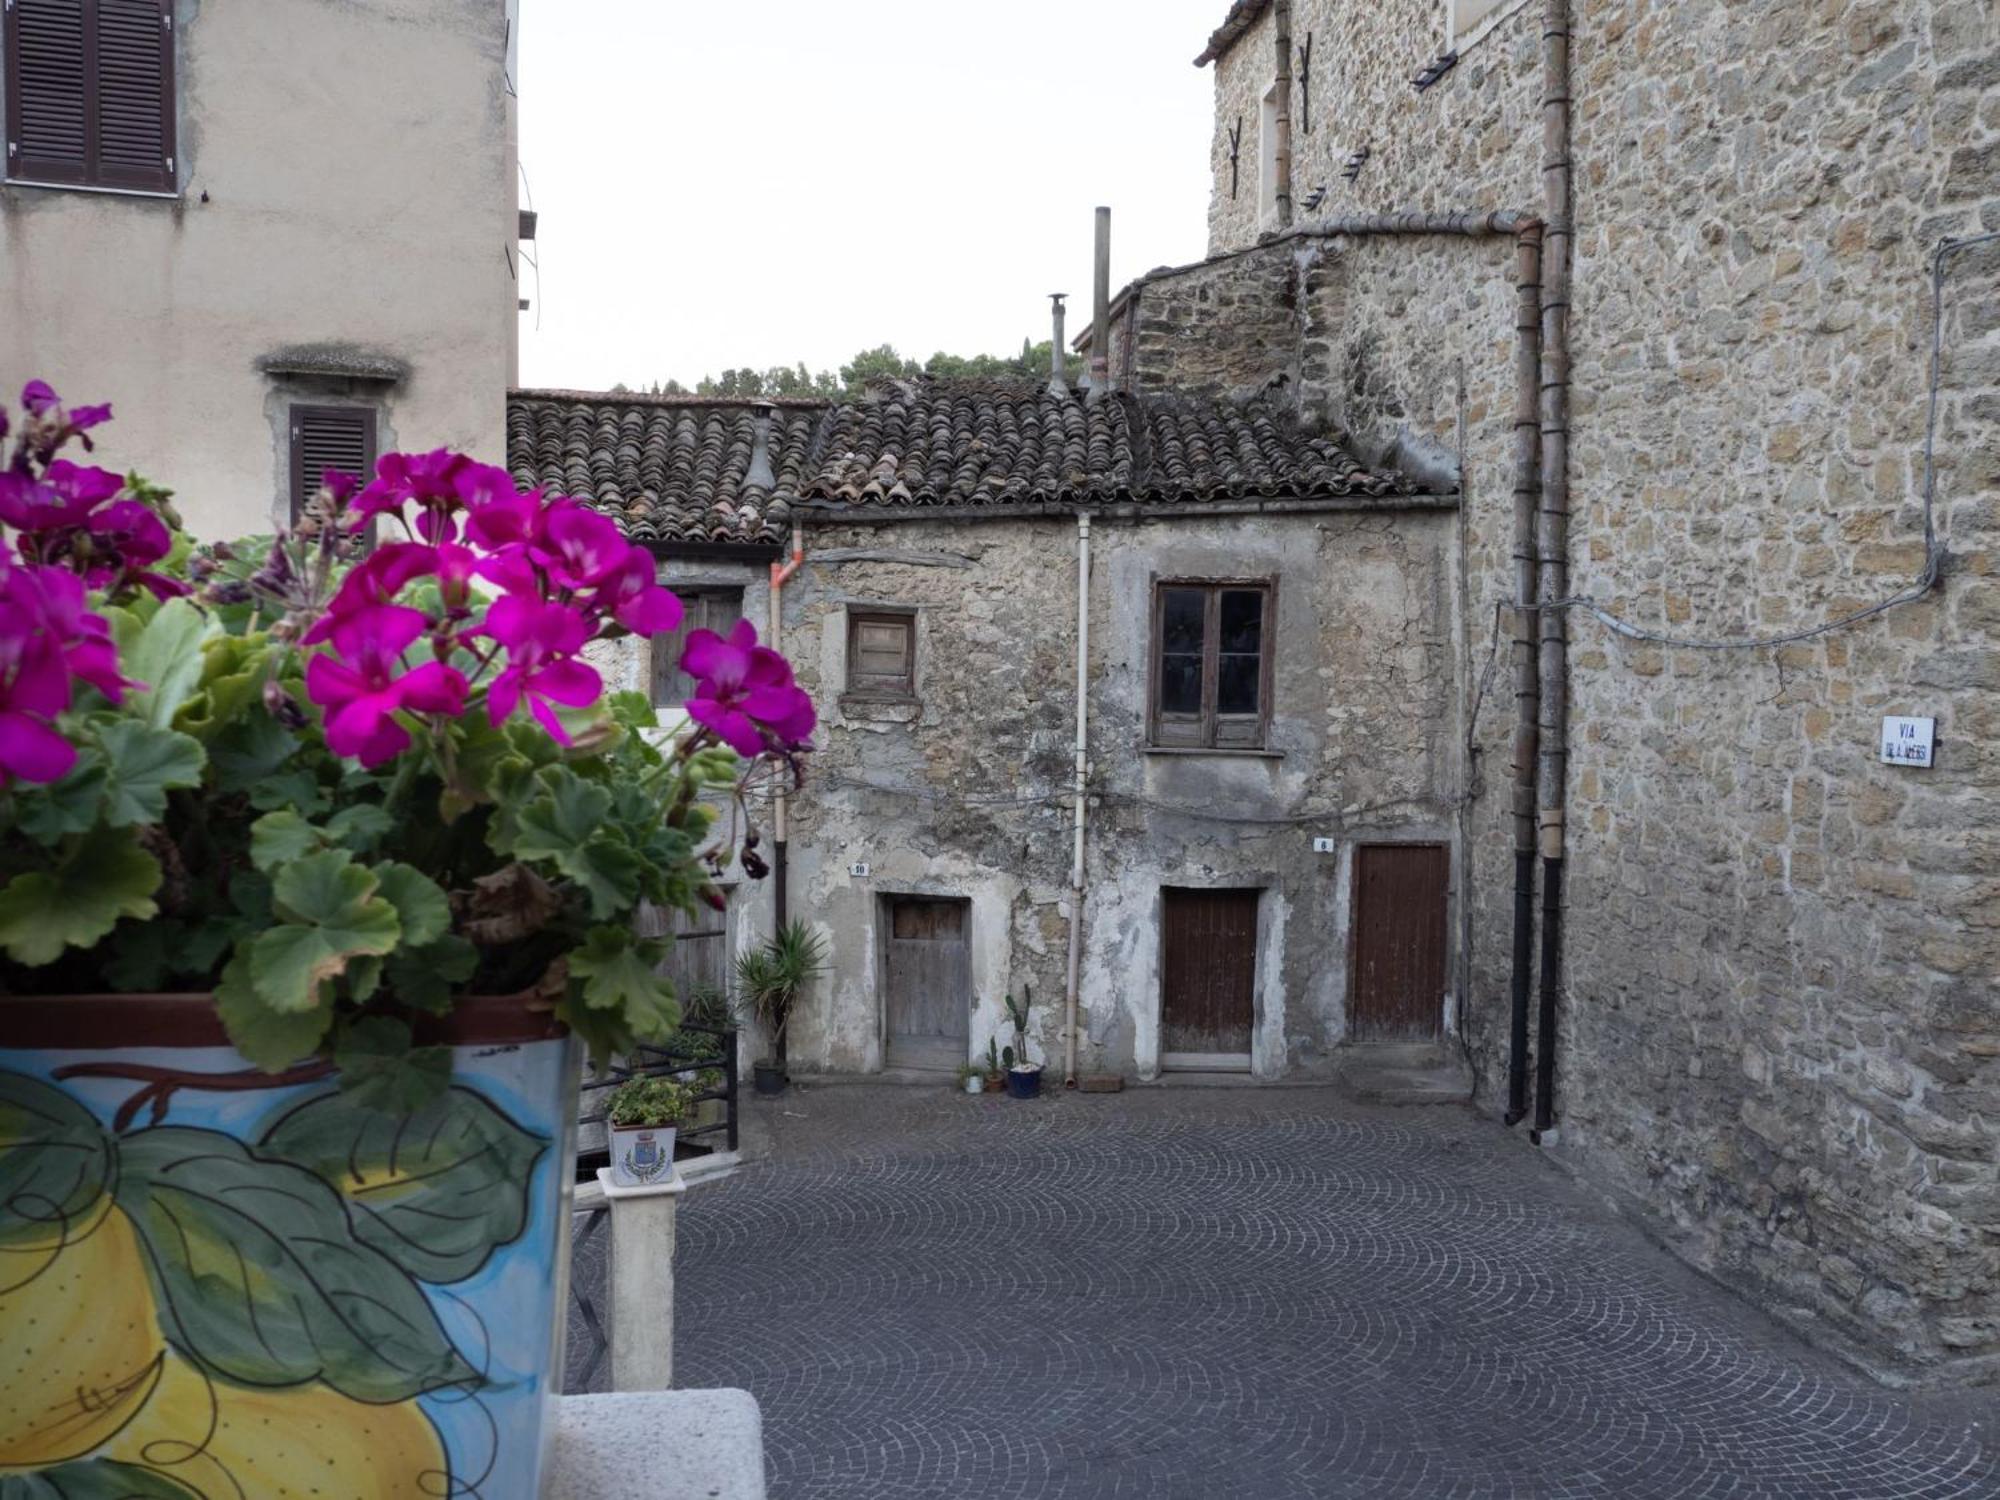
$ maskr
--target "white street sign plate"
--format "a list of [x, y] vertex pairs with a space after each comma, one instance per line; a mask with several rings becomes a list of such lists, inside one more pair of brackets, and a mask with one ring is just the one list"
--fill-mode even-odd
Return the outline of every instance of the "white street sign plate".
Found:
[[1901, 717], [1891, 716], [1883, 719], [1880, 759], [1883, 763], [1908, 767], [1927, 768], [1932, 765], [1935, 720], [1931, 718]]

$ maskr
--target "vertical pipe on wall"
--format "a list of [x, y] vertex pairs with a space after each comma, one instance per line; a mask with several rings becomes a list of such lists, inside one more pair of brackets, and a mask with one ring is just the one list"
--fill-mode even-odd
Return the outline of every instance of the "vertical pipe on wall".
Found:
[[1543, 169], [1545, 244], [1542, 269], [1541, 502], [1537, 539], [1539, 570], [1539, 662], [1538, 797], [1544, 903], [1534, 1131], [1538, 1139], [1554, 1125], [1553, 1079], [1561, 948], [1561, 889], [1565, 848], [1567, 631], [1561, 609], [1548, 607], [1568, 596], [1569, 495], [1568, 478], [1569, 292], [1573, 243], [1569, 33], [1569, 0], [1545, 0], [1543, 39]]
[[1277, 0], [1274, 6], [1275, 20], [1276, 74], [1275, 105], [1275, 203], [1278, 228], [1289, 228], [1293, 221], [1291, 100], [1292, 69], [1291, 6], [1288, 0]]
[[1540, 430], [1542, 225], [1532, 221], [1522, 226], [1516, 236], [1516, 369], [1513, 537], [1512, 542], [1515, 581], [1512, 655], [1515, 701], [1511, 789], [1514, 838], [1514, 910], [1511, 968], [1507, 1125], [1514, 1125], [1527, 1114], [1529, 1013], [1533, 978], [1537, 737], [1539, 694], [1536, 616], [1537, 564], [1536, 525], [1540, 486]]
[[1111, 209], [1107, 206], [1098, 206], [1095, 211], [1095, 233], [1093, 275], [1093, 319], [1089, 382], [1092, 396], [1100, 396], [1109, 389], [1109, 334]]
[[[781, 781], [774, 792], [772, 829], [773, 847], [772, 875], [774, 932], [781, 931], [788, 920], [788, 797]], [[766, 644], [773, 650], [782, 652], [782, 592], [784, 584], [799, 571], [803, 560], [803, 527], [794, 522], [789, 559], [770, 564]], [[786, 1066], [786, 1038], [781, 1035], [775, 1039], [773, 1060], [782, 1075]]]
[[1075, 729], [1073, 775], [1073, 838], [1065, 1011], [1065, 1087], [1074, 1087], [1076, 1080], [1077, 1038], [1085, 868], [1087, 800], [1088, 690], [1090, 537], [1090, 516], [1086, 513], [1077, 514], [1077, 640], [1075, 686]]

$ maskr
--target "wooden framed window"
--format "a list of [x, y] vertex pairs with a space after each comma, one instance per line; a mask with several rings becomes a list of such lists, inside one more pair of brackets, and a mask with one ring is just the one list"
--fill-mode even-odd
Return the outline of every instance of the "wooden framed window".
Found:
[[372, 477], [377, 454], [377, 428], [375, 411], [365, 407], [294, 404], [290, 409], [290, 502], [292, 519], [296, 522], [306, 502], [320, 489], [325, 471], [336, 470], [352, 474], [365, 483]]
[[12, 181], [170, 194], [177, 190], [173, 18], [173, 0], [6, 0], [1, 20], [6, 95], [6, 177]]
[[849, 610], [848, 629], [846, 691], [852, 695], [881, 698], [906, 699], [915, 697], [914, 658], [916, 617], [912, 610]]
[[1152, 744], [1169, 748], [1263, 748], [1269, 717], [1272, 668], [1271, 639], [1273, 588], [1268, 580], [1161, 581], [1155, 587], [1151, 708]]
[[652, 691], [654, 707], [679, 709], [693, 692], [694, 681], [679, 669], [679, 661], [688, 635], [698, 629], [707, 629], [726, 637], [743, 615], [743, 589], [739, 587], [705, 587], [673, 588], [685, 608], [680, 628], [652, 637]]

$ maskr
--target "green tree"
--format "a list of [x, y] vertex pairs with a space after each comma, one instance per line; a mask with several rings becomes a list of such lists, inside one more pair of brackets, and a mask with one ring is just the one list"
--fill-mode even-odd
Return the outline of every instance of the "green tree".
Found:
[[768, 368], [732, 367], [699, 379], [691, 390], [677, 380], [655, 382], [648, 388], [652, 394], [695, 395], [724, 399], [801, 398], [843, 401], [857, 400], [873, 380], [932, 378], [1040, 382], [1050, 371], [1051, 341], [1034, 342], [1025, 337], [1017, 355], [979, 354], [965, 357], [938, 350], [923, 362], [904, 356], [889, 342], [858, 352], [835, 371], [812, 371], [805, 362]]

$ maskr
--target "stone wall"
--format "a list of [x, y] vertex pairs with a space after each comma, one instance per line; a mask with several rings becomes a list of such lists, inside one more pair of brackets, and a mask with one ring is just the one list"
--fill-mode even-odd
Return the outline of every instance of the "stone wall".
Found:
[[[1928, 597], [1848, 629], [1772, 649], [1703, 651], [1630, 641], [1572, 614], [1570, 820], [1558, 1148], [1590, 1176], [1625, 1194], [1693, 1258], [1866, 1353], [1991, 1376], [2000, 1358], [2000, 753], [2000, 610], [1993, 605], [2000, 492], [2000, 256], [1989, 247], [1955, 259], [1946, 296], [1936, 487], [1945, 576]], [[1733, 639], [1801, 630], [1897, 593], [1920, 572], [1932, 252], [1940, 237], [2000, 228], [2000, 18], [1981, 0], [1745, 5], [1714, 0], [1577, 0], [1572, 585], [1643, 628]], [[1369, 443], [1464, 441], [1468, 671], [1483, 669], [1492, 607], [1508, 595], [1512, 262], [1500, 242], [1368, 239], [1317, 244], [1336, 266], [1295, 312], [1301, 388]], [[1294, 31], [1315, 33], [1314, 121], [1297, 142], [1299, 197], [1327, 185], [1320, 212], [1540, 207], [1539, 0], [1507, 16], [1427, 93], [1407, 79], [1441, 45], [1443, 0], [1297, 0]], [[1476, 729], [1470, 1040], [1496, 1086], [1504, 1063], [1508, 926], [1505, 662]], [[1270, 76], [1269, 18], [1218, 65], [1218, 134]], [[1882, 715], [1935, 716], [1941, 748], [1931, 771], [1881, 765], [1874, 750]], [[1228, 199], [1225, 161], [1211, 206], [1213, 249], [1241, 248], [1255, 228]], [[1335, 169], [1360, 144], [1373, 154], [1351, 186]]]
[[[1151, 1075], [1159, 1070], [1159, 915], [1162, 885], [1261, 887], [1255, 1073], [1266, 1077], [1331, 1068], [1345, 1029], [1349, 867], [1358, 841], [1454, 841], [1459, 777], [1452, 510], [1401, 510], [1253, 517], [1100, 521], [1093, 527], [1090, 811], [1081, 999], [1081, 1068]], [[864, 1072], [883, 1066], [883, 999], [877, 948], [883, 894], [942, 894], [971, 900], [974, 1053], [1006, 1034], [1002, 995], [1032, 987], [1040, 1054], [1059, 1064], [1069, 918], [1076, 576], [1073, 518], [813, 526], [804, 571], [786, 593], [786, 648], [822, 710], [824, 728], [792, 820], [792, 911], [820, 925], [832, 946], [832, 968], [795, 1021], [792, 1057], [798, 1067]], [[1276, 583], [1272, 754], [1148, 753], [1145, 710], [1154, 577], [1266, 576]], [[873, 703], [844, 695], [847, 609], [889, 605], [917, 611], [917, 705]], [[1336, 839], [1335, 854], [1314, 854], [1314, 836]]]

